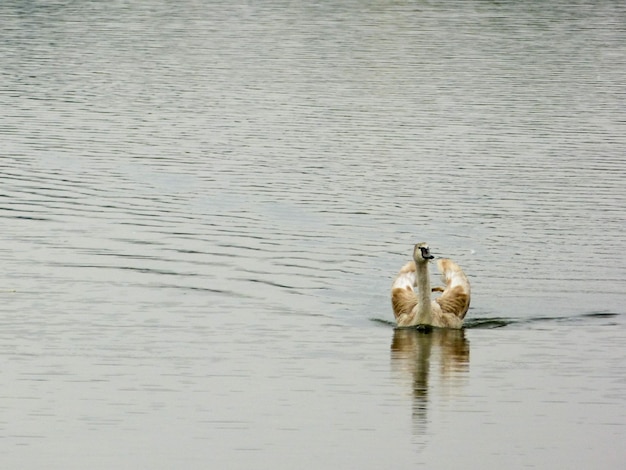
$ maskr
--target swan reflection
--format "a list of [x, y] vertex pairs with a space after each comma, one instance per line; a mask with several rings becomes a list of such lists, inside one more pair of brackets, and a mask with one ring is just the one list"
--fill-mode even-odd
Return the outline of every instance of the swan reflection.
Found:
[[417, 432], [422, 433], [426, 425], [430, 391], [434, 388], [436, 395], [450, 396], [454, 394], [463, 383], [469, 369], [469, 357], [470, 351], [469, 342], [465, 337], [465, 330], [461, 330], [430, 328], [426, 329], [406, 328], [396, 328], [394, 332], [391, 348], [391, 364], [394, 375], [406, 385], [410, 387], [413, 405], [413, 417]]

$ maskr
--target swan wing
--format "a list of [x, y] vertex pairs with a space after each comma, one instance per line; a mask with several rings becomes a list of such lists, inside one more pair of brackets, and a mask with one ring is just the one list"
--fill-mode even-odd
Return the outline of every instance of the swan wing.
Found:
[[416, 264], [412, 261], [404, 265], [393, 282], [391, 296], [394, 315], [398, 326], [406, 326], [410, 325], [416, 314], [416, 307], [418, 303], [418, 299], [415, 293], [414, 288], [416, 281]]
[[464, 318], [469, 308], [471, 296], [470, 284], [465, 274], [457, 264], [448, 259], [440, 259], [437, 263], [440, 272], [442, 280], [446, 285], [441, 296], [435, 300], [439, 305], [443, 313], [450, 313], [461, 319]]

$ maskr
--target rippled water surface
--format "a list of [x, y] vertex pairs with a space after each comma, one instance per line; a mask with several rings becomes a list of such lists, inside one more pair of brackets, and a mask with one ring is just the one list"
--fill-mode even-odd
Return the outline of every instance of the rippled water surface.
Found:
[[[626, 433], [626, 119], [626, 7], [620, 2], [416, 2], [336, 1], [306, 2], [148, 2], [4, 1], [0, 6], [0, 266], [0, 460], [9, 468], [382, 468], [422, 465], [428, 468], [623, 468]], [[463, 331], [394, 330], [388, 292], [392, 278], [411, 253], [412, 243], [426, 240], [436, 255], [453, 258], [465, 269], [472, 283], [472, 305]]]

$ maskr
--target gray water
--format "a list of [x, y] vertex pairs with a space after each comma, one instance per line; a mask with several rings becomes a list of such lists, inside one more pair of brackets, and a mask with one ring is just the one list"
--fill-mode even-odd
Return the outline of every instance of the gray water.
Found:
[[[439, 468], [622, 468], [626, 460], [626, 242], [626, 7], [623, 2], [403, 2], [348, 1], [286, 2], [156, 1], [128, 2], [9, 0], [0, 4], [0, 460], [5, 468], [383, 468], [414, 466]], [[418, 241], [428, 241], [435, 255], [456, 259], [471, 279], [473, 296], [466, 329], [459, 332], [394, 330], [389, 299], [390, 282]]]

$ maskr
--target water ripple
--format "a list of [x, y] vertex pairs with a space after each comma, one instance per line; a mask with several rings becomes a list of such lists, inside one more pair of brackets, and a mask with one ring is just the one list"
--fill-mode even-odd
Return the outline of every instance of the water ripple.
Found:
[[[0, 424], [6, 467], [83, 466], [119, 467], [119, 455], [127, 456], [126, 467], [230, 465], [300, 467], [318, 452], [331, 467], [422, 465], [453, 458], [438, 451], [455, 441], [458, 455], [477, 454], [467, 430], [480, 428], [485, 435], [477, 456], [489, 469], [507, 466], [512, 455], [525, 466], [546, 467], [548, 461], [578, 467], [619, 467], [624, 418], [622, 332], [625, 295], [626, 146], [624, 84], [626, 57], [623, 2], [498, 2], [222, 2], [28, 2], [8, 0], [0, 2], [2, 74], [0, 85], [0, 211], [2, 410], [12, 410]], [[404, 389], [390, 379], [389, 338], [393, 325], [388, 293], [393, 276], [410, 256], [412, 244], [428, 240], [435, 255], [454, 258], [470, 276], [473, 296], [465, 330], [459, 335], [398, 334], [397, 364]], [[432, 354], [433, 376], [422, 354]], [[73, 448], [70, 461], [60, 449]]]

